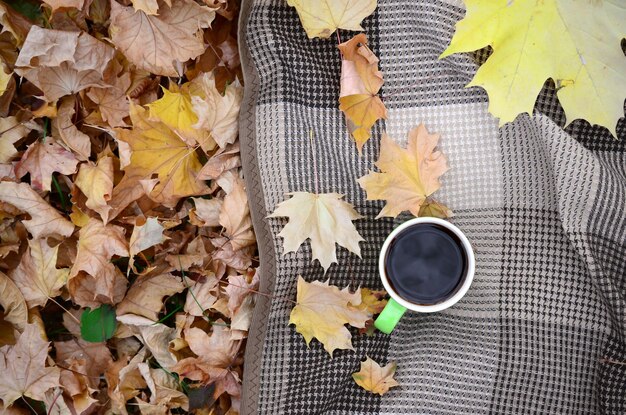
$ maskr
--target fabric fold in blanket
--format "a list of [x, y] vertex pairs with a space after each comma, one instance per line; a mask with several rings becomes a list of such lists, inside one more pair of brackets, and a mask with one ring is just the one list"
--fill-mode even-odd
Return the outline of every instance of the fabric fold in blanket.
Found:
[[[245, 96], [241, 116], [241, 147], [245, 176], [256, 234], [259, 238], [261, 290], [274, 297], [258, 296], [246, 353], [241, 414], [626, 414], [626, 201], [626, 120], [619, 122], [617, 141], [606, 130], [578, 120], [563, 130], [565, 119], [550, 82], [542, 90], [534, 117], [523, 115], [501, 128], [488, 112], [488, 98], [481, 88], [464, 88], [487, 52], [437, 59], [452, 37], [455, 23], [464, 16], [463, 3], [451, 0], [379, 0], [375, 14], [364, 21], [365, 31], [386, 80], [381, 93], [390, 115], [386, 121], [378, 123], [359, 157], [337, 105], [341, 64], [335, 38], [308, 40], [294, 9], [284, 0], [243, 0], [240, 24], [241, 55], [245, 74]], [[448, 157], [451, 170], [443, 176], [443, 185], [436, 197], [455, 211], [451, 220], [467, 234], [475, 249], [477, 265], [474, 283], [465, 298], [451, 309], [428, 315], [408, 312], [392, 335], [353, 336], [354, 351], [336, 351], [332, 360], [315, 339], [309, 348], [288, 322], [292, 304], [283, 298], [295, 298], [298, 274], [308, 281], [330, 279], [332, 284], [382, 288], [376, 267], [379, 248], [390, 231], [409, 217], [374, 220], [383, 204], [369, 201], [355, 180], [374, 168], [383, 130], [404, 145], [408, 131], [422, 121], [431, 132], [441, 133], [440, 147]], [[277, 236], [287, 220], [267, 217], [290, 191], [314, 191], [317, 185], [321, 192], [338, 192], [366, 218], [354, 222], [366, 242], [362, 244], [362, 260], [338, 247], [338, 262], [325, 274], [318, 262], [312, 262], [309, 243], [283, 257], [282, 239]], [[382, 397], [360, 390], [351, 377], [366, 355], [380, 363], [396, 360], [398, 386]], [[352, 34], [341, 30], [343, 41]], [[313, 147], [309, 139], [310, 130], [315, 136]], [[318, 174], [312, 168], [316, 158]]]

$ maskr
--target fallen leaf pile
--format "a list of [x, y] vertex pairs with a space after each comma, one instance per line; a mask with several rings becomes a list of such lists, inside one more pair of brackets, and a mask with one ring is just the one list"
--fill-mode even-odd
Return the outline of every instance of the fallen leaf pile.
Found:
[[238, 115], [243, 92], [236, 37], [237, 0], [29, 0], [0, 2], [1, 42], [0, 67], [0, 372], [0, 412], [52, 414], [134, 413], [155, 414], [197, 412], [220, 414], [238, 414], [241, 389], [243, 354], [258, 286], [256, 245], [239, 158]]

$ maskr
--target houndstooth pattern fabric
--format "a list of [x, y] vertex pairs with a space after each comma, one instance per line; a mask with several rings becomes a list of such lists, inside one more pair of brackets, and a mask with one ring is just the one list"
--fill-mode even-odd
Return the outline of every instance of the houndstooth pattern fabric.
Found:
[[[465, 15], [460, 0], [379, 0], [376, 12], [362, 23], [373, 51], [378, 55], [385, 82], [381, 94], [390, 113], [387, 121], [378, 123], [359, 157], [338, 107], [340, 58], [335, 39], [308, 39], [294, 10], [283, 0], [243, 0], [240, 27], [241, 55], [245, 70], [246, 88], [241, 118], [241, 136], [244, 171], [260, 253], [261, 290], [273, 296], [258, 296], [245, 362], [242, 414], [626, 414], [626, 241], [626, 121], [620, 120], [617, 141], [606, 130], [577, 120], [563, 131], [564, 115], [550, 82], [542, 90], [534, 117], [524, 115], [501, 128], [487, 110], [487, 96], [480, 88], [464, 88], [489, 50], [437, 60], [453, 36], [454, 24]], [[331, 284], [382, 288], [377, 272], [377, 254], [387, 234], [409, 217], [374, 220], [383, 203], [368, 201], [355, 180], [374, 168], [383, 130], [404, 145], [409, 130], [421, 122], [442, 136], [440, 146], [449, 159], [450, 168], [436, 197], [456, 212], [452, 221], [465, 232], [475, 248], [477, 266], [474, 283], [462, 301], [450, 309], [429, 316], [408, 312], [390, 336], [378, 333], [370, 337], [353, 335], [354, 351], [336, 351], [332, 360], [315, 339], [309, 348], [288, 322], [298, 274], [309, 281], [330, 279]], [[338, 262], [326, 274], [312, 258], [308, 242], [297, 253], [283, 254], [280, 232], [287, 220], [267, 217], [290, 191], [339, 192], [366, 218], [354, 222], [366, 242], [361, 244], [362, 259], [338, 248]], [[351, 378], [366, 355], [381, 363], [398, 362], [396, 378], [401, 385], [382, 397], [361, 390]], [[343, 41], [352, 35], [341, 30]]]

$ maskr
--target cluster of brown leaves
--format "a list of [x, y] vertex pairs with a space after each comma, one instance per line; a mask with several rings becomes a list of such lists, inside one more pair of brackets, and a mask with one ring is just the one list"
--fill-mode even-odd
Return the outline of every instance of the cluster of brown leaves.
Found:
[[[240, 167], [237, 121], [242, 92], [236, 37], [237, 0], [29, 0], [0, 2], [0, 64], [0, 342], [0, 412], [61, 414], [126, 413], [165, 414], [198, 410], [213, 414], [237, 413], [240, 396], [243, 354], [258, 282], [256, 248]], [[113, 334], [96, 343], [85, 340], [85, 311], [114, 309]]]

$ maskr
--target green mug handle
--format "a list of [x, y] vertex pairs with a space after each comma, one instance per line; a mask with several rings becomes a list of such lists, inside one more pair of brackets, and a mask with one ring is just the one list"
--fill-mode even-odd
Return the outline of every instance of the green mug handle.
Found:
[[408, 309], [397, 302], [391, 297], [383, 310], [375, 321], [374, 325], [377, 329], [386, 334], [390, 334], [398, 323], [401, 318]]

